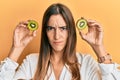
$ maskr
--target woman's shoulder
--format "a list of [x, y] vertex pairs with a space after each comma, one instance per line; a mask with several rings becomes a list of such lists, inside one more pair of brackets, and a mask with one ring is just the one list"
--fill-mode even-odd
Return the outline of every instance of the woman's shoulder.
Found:
[[39, 55], [39, 53], [31, 53], [26, 56], [28, 57], [35, 58], [33, 57], [37, 58]]
[[31, 61], [38, 60], [39, 56], [39, 53], [31, 53], [27, 55], [26, 58], [28, 60], [33, 60]]
[[[99, 71], [98, 63], [97, 62], [90, 54], [86, 54], [76, 53], [76, 57], [77, 55], [78, 62], [81, 66], [81, 73], [86, 75], [87, 74], [90, 72], [92, 72], [93, 69], [93, 73], [95, 69], [95, 71]], [[86, 72], [86, 70], [87, 70], [87, 71]]]
[[85, 63], [83, 64], [90, 62], [91, 63], [92, 62], [96, 62], [94, 58], [89, 54], [85, 53], [85, 54], [77, 52], [76, 55], [79, 63], [81, 64]]
[[32, 64], [33, 66], [33, 64], [36, 65], [38, 61], [39, 55], [39, 53], [31, 53], [26, 56], [26, 57], [23, 61], [23, 62]]

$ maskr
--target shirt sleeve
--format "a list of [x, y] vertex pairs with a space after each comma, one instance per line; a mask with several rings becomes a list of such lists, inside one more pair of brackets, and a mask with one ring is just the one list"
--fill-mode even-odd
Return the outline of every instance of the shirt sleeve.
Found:
[[14, 76], [14, 79], [16, 80], [20, 79], [25, 80], [29, 80], [33, 79], [34, 75], [36, 71], [37, 64], [38, 62], [37, 63], [38, 59], [38, 54], [31, 54], [27, 55], [25, 59], [24, 58], [23, 62], [19, 67]]
[[103, 64], [99, 64], [100, 70], [101, 70], [102, 80], [120, 80], [120, 70], [118, 68], [120, 65], [116, 64], [118, 63], [109, 64], [105, 64], [101, 63]]
[[81, 65], [80, 72], [81, 70], [81, 75], [83, 76], [83, 80], [120, 80], [120, 70], [118, 68], [119, 65], [117, 63], [109, 64], [97, 63], [92, 56], [87, 54], [88, 55], [84, 55], [80, 54], [78, 57], [80, 58], [78, 60]]
[[36, 64], [37, 64], [37, 60], [36, 57], [37, 59], [36, 55], [32, 54], [31, 54], [27, 56], [26, 55], [26, 60], [25, 58], [20, 66], [19, 65], [19, 64], [9, 58], [7, 58], [3, 61], [1, 61], [0, 68], [0, 80], [13, 80], [23, 79], [27, 80], [25, 79], [29, 80], [32, 79], [33, 75], [34, 76]]
[[88, 63], [87, 64], [88, 68], [86, 69], [88, 69], [89, 79], [91, 78], [91, 80], [102, 80], [100, 79], [105, 80], [120, 80], [120, 71], [118, 68], [117, 70], [118, 64], [114, 63], [110, 64], [98, 63], [90, 56], [88, 58]]
[[17, 62], [10, 60], [12, 59], [7, 58], [3, 61], [1, 61], [0, 68], [0, 80], [12, 80], [16, 71], [17, 67], [18, 67], [18, 63], [15, 63]]
[[98, 65], [98, 63], [90, 56], [92, 55], [87, 54], [83, 54], [79, 53], [77, 54], [78, 62], [79, 62], [81, 66], [80, 67], [80, 71], [81, 79], [84, 80], [103, 80], [101, 78], [100, 71]]

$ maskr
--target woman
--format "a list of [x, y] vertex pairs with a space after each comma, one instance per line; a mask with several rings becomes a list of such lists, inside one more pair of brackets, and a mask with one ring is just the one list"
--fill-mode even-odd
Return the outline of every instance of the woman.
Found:
[[98, 59], [99, 64], [95, 62], [95, 60], [89, 55], [85, 55], [78, 53], [76, 53], [76, 38], [75, 23], [72, 15], [70, 11], [65, 5], [57, 3], [58, 4], [54, 4], [49, 7], [48, 8], [44, 14], [43, 18], [41, 36], [40, 53], [38, 54], [29, 54], [18, 69], [16, 72], [16, 68], [18, 67], [17, 61], [23, 50], [31, 40], [35, 37], [36, 33], [34, 30], [32, 34], [29, 34], [30, 32], [27, 27], [26, 27], [29, 21], [20, 22], [16, 28], [14, 34], [14, 41], [13, 46], [10, 52], [8, 57], [1, 63], [0, 72], [0, 79], [3, 80], [11, 80], [24, 79], [45, 80], [116, 80], [120, 79], [120, 72], [117, 68], [117, 64], [113, 63], [112, 62], [110, 56], [105, 50], [103, 43], [103, 31], [100, 25], [96, 21], [92, 20], [87, 20], [88, 26], [88, 34], [83, 34], [80, 30], [80, 35], [84, 41], [85, 40], [92, 47], [95, 52]]

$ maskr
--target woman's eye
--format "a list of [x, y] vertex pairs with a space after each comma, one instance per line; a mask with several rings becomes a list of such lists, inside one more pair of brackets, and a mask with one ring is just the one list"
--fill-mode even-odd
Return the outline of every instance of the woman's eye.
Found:
[[52, 28], [54, 27], [49, 26], [47, 28], [48, 32], [49, 31], [55, 28]]
[[67, 30], [67, 27], [60, 27], [61, 30]]

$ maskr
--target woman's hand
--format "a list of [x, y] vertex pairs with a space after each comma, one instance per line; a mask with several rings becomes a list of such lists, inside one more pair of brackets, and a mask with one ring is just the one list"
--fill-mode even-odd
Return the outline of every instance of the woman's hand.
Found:
[[20, 47], [26, 47], [31, 40], [36, 36], [36, 31], [30, 32], [30, 31], [27, 27], [28, 21], [23, 21], [25, 22], [20, 22], [17, 26], [14, 32], [14, 38], [13, 43], [14, 41], [13, 46], [17, 48]]
[[[99, 58], [104, 56], [108, 54], [107, 53], [104, 47], [103, 42], [103, 30], [101, 25], [95, 21], [93, 20], [87, 20], [88, 30], [89, 31], [85, 34], [81, 32], [83, 31], [79, 31], [80, 34], [83, 40], [85, 40], [85, 41], [89, 43], [87, 44], [90, 44], [97, 56]], [[108, 63], [110, 63], [109, 59], [107, 62]]]
[[93, 20], [87, 20], [88, 30], [89, 31], [85, 34], [81, 32], [83, 31], [79, 31], [82, 38], [84, 40], [89, 43], [92, 47], [97, 46], [99, 46], [103, 45], [103, 30], [100, 24]]
[[20, 22], [17, 26], [14, 31], [13, 40], [13, 44], [10, 52], [8, 56], [10, 58], [15, 61], [17, 61], [19, 57], [22, 53], [22, 52], [24, 49], [28, 44], [36, 35], [36, 31], [31, 32], [27, 27], [29, 21], [22, 21], [24, 22]]

